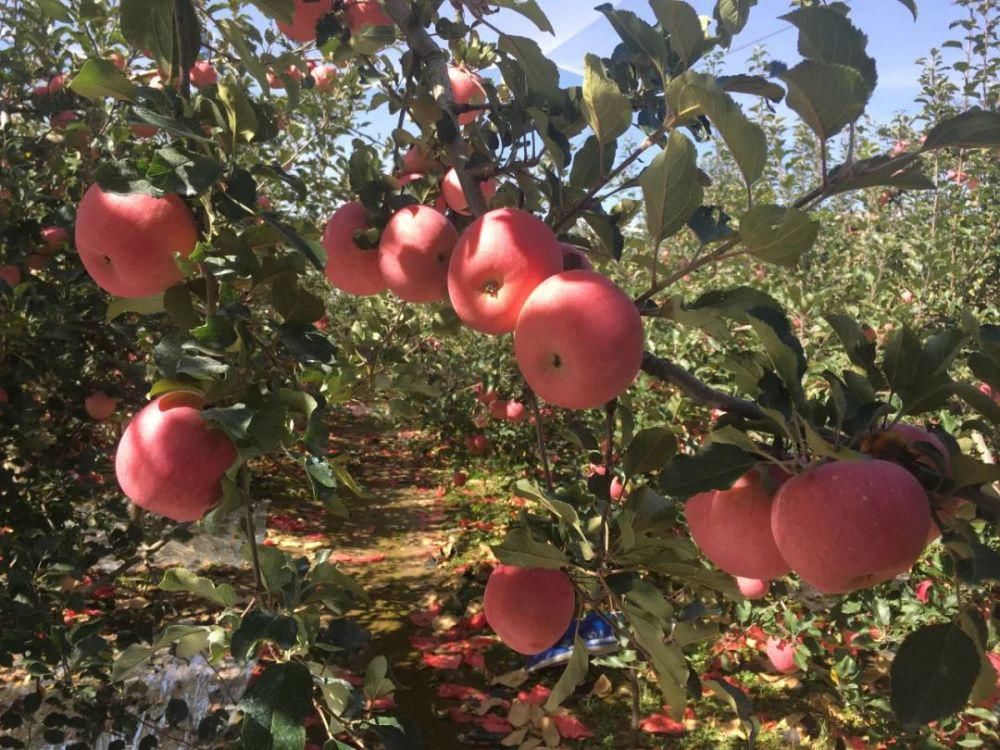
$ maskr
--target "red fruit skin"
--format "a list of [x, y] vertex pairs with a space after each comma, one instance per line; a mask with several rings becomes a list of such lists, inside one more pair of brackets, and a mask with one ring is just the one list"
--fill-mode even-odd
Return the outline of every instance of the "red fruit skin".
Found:
[[172, 194], [159, 198], [137, 193], [124, 195], [105, 192], [95, 183], [86, 192], [78, 208], [75, 235], [75, 244], [85, 269], [98, 285], [107, 292], [120, 297], [133, 298], [149, 296], [162, 292], [184, 278], [173, 257], [176, 252], [187, 258], [198, 242], [198, 230], [190, 210], [177, 195]]
[[982, 707], [992, 709], [1000, 702], [1000, 653], [994, 652], [988, 652], [986, 657], [996, 673], [996, 681], [993, 693], [989, 698], [985, 699], [978, 704]]
[[21, 273], [19, 267], [12, 265], [7, 265], [3, 266], [0, 266], [0, 279], [7, 283], [11, 288], [15, 287], [21, 282]]
[[526, 415], [526, 409], [523, 403], [514, 400], [510, 400], [506, 404], [505, 418], [509, 421], [516, 423], [523, 421]]
[[57, 226], [48, 226], [41, 229], [42, 246], [38, 248], [38, 252], [45, 255], [51, 255], [62, 245], [69, 242], [69, 236], [68, 232], [65, 228]]
[[345, 7], [345, 17], [352, 34], [358, 33], [368, 26], [392, 26], [394, 23], [391, 17], [384, 13], [379, 3], [373, 0], [356, 0]]
[[[723, 571], [738, 577], [766, 580], [783, 577], [792, 569], [779, 551], [772, 534], [771, 525], [773, 498], [759, 471], [755, 469], [742, 476], [730, 489], [700, 493], [690, 498], [685, 504], [684, 508], [692, 539], [707, 558]], [[781, 482], [785, 477], [775, 477]]]
[[521, 568], [499, 564], [492, 572], [486, 586], [484, 597], [484, 611], [488, 623], [506, 645], [521, 654], [530, 655], [546, 650], [559, 640], [570, 624], [575, 612], [575, 593], [569, 578], [561, 570], [538, 568]]
[[[930, 432], [914, 425], [898, 423], [891, 427], [890, 431], [902, 437], [908, 445], [917, 442], [922, 442], [930, 444], [941, 454], [946, 476], [951, 476], [951, 459], [950, 454], [944, 443], [936, 436]], [[937, 471], [937, 463], [929, 456], [922, 456], [918, 461]]]
[[749, 578], [737, 576], [736, 580], [738, 588], [743, 596], [749, 599], [758, 599], [766, 597], [769, 591], [769, 582], [765, 580], [753, 578]]
[[145, 139], [155, 137], [159, 131], [159, 130], [156, 126], [140, 123], [134, 123], [129, 125], [132, 132], [137, 138]]
[[402, 161], [402, 169], [400, 174], [420, 174], [437, 173], [441, 171], [443, 167], [438, 161], [430, 157], [423, 148], [418, 145], [412, 145], [404, 155]]
[[502, 208], [488, 212], [474, 221], [458, 238], [449, 266], [448, 281], [449, 298], [456, 312], [467, 326], [483, 333], [500, 334], [513, 331], [522, 308], [528, 297], [542, 281], [560, 271], [562, 264], [561, 251], [552, 230], [535, 216], [520, 209]]
[[98, 391], [89, 396], [85, 400], [85, 409], [88, 415], [93, 419], [97, 421], [105, 420], [114, 414], [117, 408], [117, 400], [109, 396], [105, 392]]
[[489, 414], [495, 419], [502, 420], [506, 420], [508, 403], [506, 400], [496, 399], [489, 404]]
[[601, 406], [625, 391], [634, 380], [641, 366], [644, 343], [642, 320], [632, 300], [606, 277], [594, 271], [579, 270], [561, 272], [543, 281], [529, 296], [518, 317], [514, 339], [514, 352], [520, 370], [528, 384], [540, 398], [564, 408], [585, 409]]
[[[478, 76], [462, 67], [449, 66], [448, 74], [455, 103], [460, 105], [469, 104], [485, 104], [487, 100], [486, 93]], [[458, 115], [457, 120], [460, 125], [468, 125], [483, 115], [483, 110], [472, 110]]]
[[791, 674], [799, 670], [794, 661], [795, 649], [795, 644], [770, 636], [767, 641], [765, 649], [768, 657], [774, 669], [782, 674]]
[[575, 246], [568, 243], [559, 243], [563, 254], [563, 270], [592, 270], [593, 266], [591, 261], [587, 254]]
[[624, 485], [620, 477], [614, 476], [610, 484], [609, 493], [610, 499], [617, 502], [621, 501], [624, 489]]
[[204, 401], [197, 394], [177, 392], [162, 396], [149, 404], [133, 417], [122, 436], [115, 458], [116, 477], [123, 492], [137, 505], [153, 513], [181, 522], [197, 520], [222, 497], [221, 478], [237, 457], [237, 451], [231, 440], [221, 431], [213, 428], [199, 416]]
[[462, 487], [467, 483], [468, 477], [466, 473], [458, 471], [460, 472], [454, 472], [452, 476], [452, 484], [457, 487]]
[[192, 85], [199, 89], [208, 87], [217, 83], [218, 79], [218, 75], [215, 69], [211, 63], [205, 60], [196, 60], [189, 73], [189, 79]]
[[328, 64], [324, 64], [315, 67], [309, 72], [314, 80], [315, 84], [314, 88], [318, 91], [325, 92], [331, 91], [336, 80], [337, 74], [335, 67]]
[[368, 227], [368, 212], [360, 202], [349, 202], [337, 210], [328, 221], [322, 237], [322, 243], [328, 254], [328, 260], [325, 272], [328, 280], [337, 288], [354, 295], [365, 296], [377, 294], [385, 290], [387, 285], [380, 269], [379, 254], [376, 249], [362, 250], [354, 241], [354, 232]]
[[837, 594], [870, 587], [889, 580], [910, 568], [925, 548], [931, 520], [928, 499], [921, 485], [907, 470], [889, 461], [871, 460], [855, 462], [833, 462], [817, 466], [787, 481], [776, 494], [771, 516], [771, 525], [777, 547], [792, 569], [805, 581], [824, 593]]
[[[452, 167], [446, 174], [441, 184], [441, 191], [446, 203], [451, 210], [462, 215], [471, 215], [465, 195], [459, 180], [457, 171]], [[497, 191], [496, 179], [490, 178], [479, 183], [480, 191], [484, 200], [488, 204]]]
[[378, 258], [380, 272], [388, 287], [399, 298], [412, 303], [428, 303], [446, 299], [448, 291], [447, 278], [451, 255], [458, 238], [455, 228], [447, 218], [429, 206], [411, 205], [398, 210], [384, 227], [379, 246]]
[[306, 0], [294, 0], [293, 20], [291, 24], [281, 22], [277, 23], [279, 30], [292, 41], [302, 44], [312, 41], [316, 38], [316, 27], [321, 17], [332, 10], [332, 3], [325, 0], [319, 0], [315, 2], [306, 2]]

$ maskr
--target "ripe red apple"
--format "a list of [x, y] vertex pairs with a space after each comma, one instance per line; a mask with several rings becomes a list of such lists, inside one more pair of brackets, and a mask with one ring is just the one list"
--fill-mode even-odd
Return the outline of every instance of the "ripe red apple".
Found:
[[189, 73], [189, 79], [192, 85], [199, 89], [208, 87], [214, 85], [218, 82], [218, 75], [213, 65], [208, 61], [199, 59], [195, 61]]
[[506, 400], [496, 399], [489, 404], [489, 414], [495, 419], [502, 420], [506, 420], [508, 403]]
[[621, 502], [624, 490], [624, 485], [620, 477], [616, 475], [612, 479], [609, 490], [609, 496], [612, 501]]
[[20, 269], [14, 265], [5, 265], [0, 267], [0, 279], [7, 283], [11, 288], [15, 287], [20, 283], [21, 277]]
[[69, 242], [69, 236], [68, 232], [65, 228], [57, 226], [46, 226], [41, 230], [42, 246], [38, 248], [37, 252], [47, 255], [51, 255], [62, 245]]
[[327, 92], [331, 91], [336, 80], [337, 74], [335, 67], [328, 64], [319, 65], [312, 69], [310, 73], [315, 83], [314, 88], [318, 91]]
[[160, 198], [138, 193], [126, 194], [106, 193], [95, 183], [86, 192], [78, 208], [75, 238], [75, 243], [85, 269], [101, 288], [116, 296], [133, 298], [149, 296], [162, 292], [183, 278], [174, 260], [175, 252], [186, 258], [194, 249], [198, 240], [198, 229], [188, 206], [175, 194]]
[[409, 148], [402, 158], [402, 167], [400, 174], [409, 174], [414, 173], [421, 174], [435, 173], [439, 172], [443, 169], [443, 165], [438, 161], [429, 155], [425, 148], [418, 144], [414, 144]]
[[742, 595], [749, 599], [757, 599], [766, 597], [769, 591], [769, 581], [761, 579], [736, 576], [735, 579], [739, 590]]
[[540, 568], [522, 568], [499, 564], [491, 573], [484, 593], [484, 610], [487, 622], [506, 645], [521, 654], [530, 655], [546, 650], [557, 643], [569, 626], [575, 613], [575, 593], [571, 582], [566, 574], [559, 570]]
[[114, 414], [117, 408], [117, 400], [109, 396], [102, 391], [97, 391], [86, 398], [84, 403], [87, 414], [93, 419], [97, 421], [102, 421], [108, 418]]
[[63, 130], [71, 124], [79, 119], [77, 113], [71, 110], [64, 110], [54, 114], [49, 118], [51, 127], [55, 130]]
[[562, 256], [558, 241], [550, 228], [533, 214], [519, 209], [501, 208], [487, 213], [475, 220], [460, 236], [453, 252], [449, 267], [448, 280], [449, 297], [456, 312], [466, 325], [480, 332], [498, 334], [513, 331], [519, 314], [527, 298], [541, 282], [562, 269]]
[[109, 60], [121, 71], [125, 71], [126, 65], [126, 61], [124, 57], [120, 52], [114, 52], [109, 55]]
[[491, 389], [487, 390], [486, 389], [482, 382], [475, 384], [474, 391], [476, 394], [476, 399], [482, 404], [489, 405], [498, 399], [498, 395], [495, 390]]
[[486, 453], [489, 449], [490, 443], [487, 437], [481, 434], [477, 434], [467, 436], [464, 442], [467, 450], [474, 455], [481, 455]]
[[[446, 174], [441, 183], [441, 190], [448, 207], [453, 211], [462, 215], [470, 215], [467, 199], [460, 183], [457, 171], [452, 167]], [[479, 188], [484, 201], [488, 204], [497, 191], [497, 183], [492, 177], [479, 182]]]
[[366, 26], [392, 26], [394, 22], [391, 17], [383, 12], [379, 3], [375, 0], [354, 0], [346, 4], [345, 11], [345, 18], [352, 34], [356, 34], [362, 31]]
[[732, 575], [746, 578], [771, 579], [782, 577], [790, 571], [790, 567], [777, 548], [771, 529], [771, 520], [774, 490], [788, 477], [779, 471], [762, 465], [744, 474], [730, 489], [699, 493], [689, 499], [684, 508], [692, 538], [704, 555], [720, 569]]
[[526, 415], [526, 409], [523, 403], [515, 400], [506, 401], [505, 418], [509, 421], [516, 423], [523, 421]]
[[[284, 78], [274, 71], [269, 69], [266, 74], [266, 79], [269, 87], [273, 89], [285, 89], [285, 82]], [[301, 82], [304, 76], [303, 72], [296, 66], [289, 66], [285, 71], [285, 75], [289, 78], [298, 82]]]
[[141, 123], [131, 123], [130, 126], [131, 132], [139, 139], [151, 138], [157, 135], [159, 131], [159, 128], [153, 125]]
[[380, 269], [379, 254], [376, 249], [364, 250], [354, 242], [354, 232], [368, 228], [368, 212], [360, 202], [349, 202], [338, 209], [328, 221], [322, 237], [322, 243], [328, 254], [326, 275], [331, 284], [348, 293], [363, 296], [378, 294], [386, 289], [387, 285]]
[[0, 388], [0, 404], [9, 404], [10, 400], [9, 395], [5, 388]]
[[644, 338], [641, 318], [632, 300], [605, 276], [590, 270], [563, 271], [545, 280], [530, 294], [518, 317], [514, 339], [515, 357], [528, 385], [544, 400], [565, 408], [584, 409], [596, 407], [606, 403], [626, 390], [638, 374], [643, 356]]
[[378, 260], [380, 271], [389, 289], [403, 300], [416, 303], [436, 302], [448, 296], [448, 267], [458, 236], [456, 230], [447, 218], [430, 207], [423, 205], [409, 205], [394, 214], [384, 228], [379, 245]]
[[314, 2], [307, 0], [294, 0], [293, 19], [290, 24], [279, 21], [277, 25], [280, 31], [287, 37], [293, 41], [302, 44], [312, 41], [316, 38], [316, 27], [321, 17], [331, 11], [332, 3], [328, 0], [318, 0]]
[[452, 484], [457, 487], [462, 487], [467, 483], [468, 477], [466, 473], [461, 471], [455, 471], [452, 476]]
[[781, 674], [791, 674], [799, 670], [794, 660], [795, 654], [795, 644], [785, 640], [770, 636], [767, 641], [765, 647], [766, 653], [774, 669]]
[[220, 499], [222, 492], [220, 481], [226, 471], [237, 458], [237, 450], [229, 437], [203, 420], [200, 413], [205, 401], [198, 395], [188, 392], [173, 392], [160, 397], [149, 404], [132, 418], [120, 440], [115, 459], [115, 470], [119, 485], [132, 502], [153, 513], [181, 522], [197, 520]]
[[[455, 103], [459, 105], [481, 105], [486, 103], [487, 97], [479, 76], [460, 66], [449, 66], [448, 71], [449, 78]], [[462, 125], [466, 125], [478, 119], [484, 112], [480, 109], [460, 113], [457, 117], [458, 123]]]
[[803, 580], [825, 593], [845, 593], [884, 582], [909, 569], [925, 547], [931, 521], [929, 502], [922, 486], [906, 469], [890, 461], [870, 460], [853, 462], [831, 462], [817, 466], [787, 481], [776, 494], [771, 519], [775, 542], [784, 559]]
[[587, 254], [579, 248], [568, 243], [561, 242], [560, 246], [563, 256], [563, 270], [592, 270], [593, 266]]
[[890, 156], [894, 158], [900, 156], [908, 151], [910, 146], [909, 141], [897, 140], [890, 151]]

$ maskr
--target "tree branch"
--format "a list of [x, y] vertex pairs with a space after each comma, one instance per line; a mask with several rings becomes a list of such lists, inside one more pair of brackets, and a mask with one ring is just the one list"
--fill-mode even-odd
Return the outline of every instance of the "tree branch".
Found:
[[678, 365], [645, 352], [643, 356], [641, 369], [648, 375], [676, 386], [693, 400], [704, 405], [718, 408], [731, 413], [751, 419], [765, 419], [766, 415], [755, 403], [717, 390], [699, 380], [692, 374]]
[[402, 31], [413, 54], [423, 62], [438, 105], [451, 119], [455, 128], [447, 133], [438, 132], [445, 144], [447, 165], [455, 168], [470, 210], [475, 217], [486, 213], [487, 207], [478, 184], [466, 169], [468, 158], [465, 145], [460, 136], [460, 127], [456, 118], [456, 107], [448, 73], [448, 54], [437, 45], [427, 31], [422, 27], [407, 0], [385, 0], [385, 9]]

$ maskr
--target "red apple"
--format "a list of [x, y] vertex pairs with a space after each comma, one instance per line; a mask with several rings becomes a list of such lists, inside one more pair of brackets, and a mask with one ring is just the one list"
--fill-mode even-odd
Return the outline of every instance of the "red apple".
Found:
[[10, 400], [9, 395], [5, 388], [0, 388], [0, 404], [9, 404]]
[[853, 462], [831, 462], [817, 466], [787, 481], [776, 494], [771, 519], [775, 542], [784, 559], [803, 580], [825, 593], [845, 593], [890, 580], [911, 567], [925, 547], [931, 521], [929, 502], [922, 486], [906, 469], [889, 461], [869, 460]]
[[131, 123], [130, 126], [131, 131], [136, 137], [141, 139], [152, 138], [158, 134], [159, 130], [156, 126], [142, 123]]
[[429, 206], [409, 205], [396, 212], [384, 228], [379, 245], [378, 260], [381, 273], [391, 291], [405, 301], [417, 303], [435, 302], [447, 298], [449, 261], [458, 238], [457, 232], [449, 220]]
[[328, 0], [317, 0], [313, 2], [306, 0], [294, 0], [293, 19], [290, 24], [279, 21], [277, 25], [280, 31], [287, 37], [293, 41], [302, 44], [312, 41], [316, 38], [316, 27], [322, 16], [332, 11], [332, 3]]
[[117, 400], [109, 396], [105, 393], [101, 391], [97, 391], [86, 398], [84, 403], [87, 414], [93, 419], [97, 421], [102, 421], [113, 415], [117, 408]]
[[478, 383], [473, 387], [476, 394], [476, 399], [482, 404], [489, 405], [498, 399], [498, 395], [495, 390], [492, 389], [486, 390], [483, 383]]
[[790, 572], [790, 567], [777, 548], [771, 529], [771, 520], [774, 490], [788, 477], [777, 470], [762, 465], [744, 474], [729, 490], [710, 491], [697, 494], [686, 502], [684, 508], [692, 539], [707, 558], [722, 570], [732, 575], [745, 578], [766, 579], [780, 578]]
[[[457, 171], [452, 167], [446, 174], [441, 184], [441, 190], [448, 207], [453, 211], [462, 215], [470, 215], [467, 200], [459, 180]], [[484, 201], [488, 204], [497, 191], [497, 184], [493, 177], [479, 182], [479, 188]]]
[[425, 148], [418, 144], [414, 144], [409, 148], [402, 158], [402, 167], [400, 174], [408, 174], [415, 173], [420, 174], [435, 173], [439, 172], [443, 169], [443, 165], [438, 161], [429, 155]]
[[41, 229], [42, 246], [38, 248], [37, 252], [46, 255], [51, 255], [61, 246], [69, 242], [69, 236], [68, 232], [65, 228], [57, 226], [48, 226]]
[[314, 88], [318, 91], [325, 92], [331, 91], [337, 78], [337, 73], [334, 66], [327, 64], [317, 66], [311, 70], [310, 74], [314, 80], [315, 84]]
[[109, 60], [121, 71], [125, 71], [126, 65], [126, 61], [123, 55], [117, 52], [110, 53]]
[[[951, 476], [951, 456], [944, 443], [932, 433], [919, 427], [903, 423], [897, 423], [890, 428], [891, 432], [901, 437], [908, 446], [917, 443], [925, 443], [933, 447], [940, 456], [940, 461], [946, 476]], [[917, 460], [937, 472], [938, 463], [929, 455], [921, 455]], [[914, 446], [913, 451], [919, 455], [925, 452]]]
[[489, 449], [490, 443], [487, 437], [481, 434], [477, 434], [467, 436], [464, 441], [467, 449], [472, 455], [481, 455], [486, 453]]
[[85, 269], [101, 288], [116, 296], [133, 298], [150, 296], [162, 292], [183, 278], [174, 260], [175, 252], [186, 258], [194, 249], [198, 240], [198, 229], [189, 208], [177, 195], [171, 194], [161, 199], [140, 193], [124, 194], [105, 192], [95, 183], [86, 192], [78, 208], [75, 243]]
[[609, 490], [609, 496], [612, 501], [619, 502], [622, 500], [624, 489], [624, 485], [620, 477], [616, 475], [612, 479]]
[[[449, 66], [448, 73], [454, 100], [457, 105], [481, 105], [486, 103], [487, 99], [486, 93], [479, 76], [460, 66]], [[460, 125], [466, 125], [478, 119], [483, 113], [483, 109], [476, 109], [461, 113], [456, 117]]]
[[769, 591], [769, 581], [755, 578], [751, 578], [736, 576], [735, 579], [739, 590], [742, 595], [749, 599], [758, 599], [766, 597]]
[[[266, 79], [269, 87], [273, 89], [285, 89], [285, 78], [270, 69], [266, 72]], [[301, 70], [296, 66], [289, 66], [285, 71], [285, 76], [300, 83], [304, 76]]]
[[794, 660], [795, 654], [795, 644], [772, 636], [767, 639], [765, 650], [768, 657], [774, 669], [781, 674], [791, 674], [799, 670]]
[[452, 476], [452, 484], [457, 487], [462, 487], [467, 483], [468, 477], [466, 473], [461, 471], [455, 471]]
[[513, 330], [526, 299], [543, 280], [560, 271], [562, 264], [562, 254], [554, 233], [546, 224], [529, 212], [511, 208], [501, 208], [487, 213], [477, 219], [460, 235], [450, 261], [448, 279], [449, 296], [456, 312], [466, 325], [481, 332], [495, 334], [507, 333]]
[[0, 267], [0, 279], [7, 283], [11, 288], [15, 287], [20, 283], [21, 277], [20, 269], [14, 265], [5, 265]]
[[64, 110], [52, 115], [49, 119], [50, 125], [54, 130], [63, 130], [71, 124], [79, 119], [77, 113], [71, 110]]
[[363, 296], [378, 294], [387, 288], [386, 280], [381, 274], [378, 249], [364, 250], [355, 243], [354, 232], [368, 228], [368, 212], [360, 202], [349, 202], [337, 210], [328, 221], [322, 237], [322, 243], [328, 254], [326, 275], [331, 284], [348, 293]]
[[392, 26], [394, 22], [387, 14], [382, 11], [380, 3], [375, 0], [354, 0], [347, 3], [345, 10], [345, 18], [352, 34], [359, 33], [369, 26]]
[[563, 270], [592, 270], [593, 266], [588, 255], [578, 247], [561, 241], [560, 246], [563, 256]]
[[221, 479], [237, 457], [237, 450], [229, 437], [202, 419], [200, 412], [205, 402], [199, 395], [188, 392], [175, 392], [160, 397], [143, 408], [129, 423], [119, 443], [115, 459], [116, 477], [125, 495], [137, 505], [153, 513], [181, 522], [198, 520], [222, 495]]
[[522, 568], [500, 564], [491, 572], [484, 595], [484, 610], [487, 622], [506, 645], [521, 654], [530, 655], [546, 650], [557, 643], [569, 626], [575, 613], [575, 593], [571, 582], [566, 574], [559, 570], [542, 568]]
[[214, 85], [218, 82], [218, 76], [217, 72], [211, 63], [205, 60], [196, 60], [189, 72], [189, 79], [192, 85], [199, 89], [208, 87]]
[[642, 362], [644, 342], [642, 321], [633, 301], [605, 276], [590, 270], [563, 271], [545, 280], [530, 294], [519, 315], [515, 329], [514, 350], [518, 365], [529, 386], [543, 399], [559, 406], [575, 409], [593, 408], [608, 402], [626, 390], [638, 374]]
[[509, 421], [516, 423], [523, 421], [526, 415], [526, 409], [524, 404], [515, 400], [506, 401], [505, 418]]
[[494, 419], [505, 420], [507, 416], [507, 409], [508, 403], [506, 400], [496, 399], [489, 404], [489, 413]]

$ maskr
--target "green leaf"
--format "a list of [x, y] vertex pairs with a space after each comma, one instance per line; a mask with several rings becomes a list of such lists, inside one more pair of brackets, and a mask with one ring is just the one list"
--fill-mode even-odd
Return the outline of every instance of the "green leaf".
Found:
[[226, 111], [230, 131], [239, 138], [249, 143], [255, 135], [258, 127], [258, 120], [255, 112], [243, 88], [236, 86], [232, 86], [224, 82], [219, 82], [217, 89], [217, 98], [223, 105]]
[[806, 370], [806, 362], [802, 345], [794, 335], [787, 318], [784, 314], [768, 307], [749, 310], [749, 322], [760, 339], [765, 351], [775, 370], [796, 403], [803, 403], [804, 397], [801, 382]]
[[572, 653], [568, 662], [558, 681], [553, 687], [544, 707], [546, 711], [553, 712], [568, 698], [572, 695], [576, 688], [586, 678], [589, 666], [589, 656], [587, 648], [579, 636], [575, 635]]
[[804, 58], [820, 63], [848, 66], [858, 71], [867, 83], [869, 90], [873, 90], [877, 82], [876, 61], [866, 54], [868, 37], [854, 26], [845, 14], [831, 7], [814, 6], [801, 8], [780, 18], [799, 28], [798, 51]]
[[688, 670], [683, 653], [677, 645], [667, 645], [664, 640], [664, 621], [630, 604], [626, 603], [624, 609], [636, 640], [645, 652], [655, 673], [670, 714], [675, 720], [679, 720], [683, 715], [687, 697], [687, 684]]
[[734, 35], [742, 31], [748, 20], [750, 9], [756, 5], [758, 0], [718, 0], [714, 12], [714, 16], [724, 31], [729, 35]]
[[929, 722], [949, 716], [960, 710], [966, 703], [980, 670], [980, 656], [972, 639], [952, 622], [926, 626], [910, 634], [901, 645], [893, 661], [891, 669], [891, 704], [893, 712], [904, 727], [914, 729]]
[[136, 93], [135, 87], [128, 79], [111, 61], [103, 60], [88, 60], [82, 67], [80, 71], [73, 79], [69, 85], [74, 92], [83, 97], [93, 99], [101, 99], [108, 97], [123, 101], [133, 101]]
[[689, 139], [677, 131], [673, 131], [670, 135], [666, 148], [657, 155], [638, 178], [644, 197], [649, 234], [657, 246], [682, 228], [702, 202], [704, 192], [698, 176], [695, 147]]
[[601, 144], [612, 141], [627, 131], [631, 124], [631, 105], [629, 100], [619, 89], [617, 84], [607, 76], [600, 58], [596, 55], [588, 53], [585, 57], [585, 65], [583, 85], [583, 115]]
[[134, 49], [151, 52], [159, 67], [168, 71], [172, 69], [174, 44], [176, 35], [173, 0], [121, 0], [120, 8], [121, 30], [128, 44]]
[[608, 2], [595, 7], [597, 11], [603, 13], [626, 46], [638, 54], [645, 54], [660, 74], [661, 78], [666, 81], [669, 57], [669, 49], [665, 38], [661, 33], [633, 12], [624, 10], [617, 10]]
[[535, 93], [547, 102], [558, 102], [563, 98], [558, 85], [559, 79], [559, 72], [555, 63], [544, 54], [535, 40], [519, 36], [500, 34], [498, 40], [498, 48], [516, 60], [525, 77], [525, 82], [529, 91]]
[[145, 107], [135, 106], [132, 111], [136, 118], [145, 123], [153, 125], [166, 132], [176, 136], [205, 143], [214, 143], [213, 139], [205, 136], [195, 120], [167, 117]]
[[164, 312], [164, 293], [148, 297], [138, 298], [114, 298], [109, 302], [105, 318], [108, 323], [127, 313], [137, 313], [143, 315], [157, 314]]
[[796, 265], [803, 252], [811, 248], [817, 239], [820, 227], [819, 223], [811, 219], [805, 211], [773, 205], [758, 204], [745, 213], [740, 220], [740, 233], [750, 253], [761, 260], [779, 265], [788, 266]]
[[979, 148], [994, 149], [1000, 147], [1000, 112], [976, 110], [970, 110], [936, 124], [930, 131], [921, 148], [924, 152], [947, 147], [966, 148]]
[[846, 66], [804, 61], [777, 76], [788, 86], [786, 102], [806, 123], [821, 140], [827, 140], [863, 114], [871, 92], [859, 71]]
[[682, 454], [677, 456], [665, 467], [660, 477], [660, 489], [669, 496], [684, 499], [688, 498], [697, 493], [717, 489], [729, 489], [736, 480], [757, 463], [759, 459], [735, 446], [719, 443], [711, 443], [694, 454]]
[[916, 20], [918, 16], [918, 11], [916, 3], [916, 0], [898, 0], [901, 4], [905, 6], [912, 14], [914, 20]]
[[363, 689], [365, 697], [372, 702], [378, 698], [392, 693], [395, 689], [395, 685], [388, 677], [388, 661], [384, 655], [376, 655], [369, 663], [366, 669]]
[[179, 567], [167, 569], [158, 585], [160, 589], [167, 591], [185, 591], [225, 607], [234, 606], [236, 599], [236, 595], [231, 585], [225, 583], [217, 585], [209, 578], [199, 576], [187, 569]]
[[767, 142], [762, 128], [747, 118], [738, 104], [727, 94], [719, 88], [713, 76], [689, 71], [669, 82], [666, 95], [671, 111], [683, 121], [703, 115], [707, 117], [719, 132], [737, 163], [748, 186], [757, 181], [763, 172], [767, 157]]
[[719, 76], [716, 80], [717, 85], [724, 91], [734, 93], [748, 94], [763, 97], [775, 103], [782, 101], [785, 95], [785, 90], [777, 84], [764, 77], [744, 74], [734, 74], [736, 75]]
[[71, 22], [72, 18], [70, 12], [63, 4], [60, 0], [37, 0], [38, 7], [47, 15], [54, 20], [66, 23]]
[[252, 655], [252, 650], [256, 644], [262, 641], [272, 641], [283, 649], [288, 649], [295, 645], [298, 632], [298, 626], [294, 618], [264, 609], [252, 609], [243, 618], [238, 628], [233, 632], [230, 643], [230, 647], [233, 657], [240, 662], [246, 662]]
[[176, 193], [189, 197], [197, 196], [209, 191], [222, 175], [223, 166], [212, 157], [174, 146], [168, 146], [157, 150], [147, 170], [147, 177], [154, 186], [168, 193]]
[[697, 13], [688, 3], [681, 0], [650, 0], [650, 4], [659, 22], [670, 35], [669, 42], [670, 48], [678, 54], [683, 61], [685, 68], [690, 68], [705, 52], [706, 42], [701, 22]]
[[269, 665], [244, 693], [239, 705], [244, 714], [242, 730], [242, 746], [248, 750], [302, 750], [305, 744], [306, 734], [304, 720], [306, 713], [312, 709], [313, 680], [308, 668], [298, 662], [291, 661]]
[[912, 383], [917, 374], [916, 368], [921, 357], [922, 347], [918, 336], [905, 324], [901, 329], [897, 331], [885, 346], [881, 369], [889, 385], [896, 390], [900, 390]]
[[660, 470], [677, 453], [677, 438], [670, 429], [665, 427], [653, 427], [641, 431], [630, 441], [623, 458], [623, 464], [626, 475], [631, 478], [635, 476]]
[[614, 166], [617, 142], [613, 142], [609, 144], [600, 144], [595, 136], [588, 136], [582, 147], [576, 151], [573, 158], [569, 181], [571, 186], [583, 189], [589, 189], [605, 177]]
[[548, 18], [535, 0], [492, 0], [492, 4], [501, 7], [510, 9], [524, 16], [538, 27], [540, 31], [555, 34], [554, 30]]
[[967, 403], [988, 419], [995, 424], [1000, 425], [1000, 406], [991, 398], [982, 393], [979, 389], [969, 384], [959, 383], [953, 386], [953, 391]]
[[522, 567], [561, 568], [568, 564], [568, 559], [563, 551], [548, 542], [540, 542], [534, 539], [528, 529], [518, 527], [511, 530], [501, 544], [493, 547], [494, 553], [502, 563]]
[[838, 165], [830, 170], [828, 191], [833, 195], [869, 187], [893, 187], [905, 190], [920, 190], [935, 189], [935, 183], [925, 173], [922, 161], [914, 155], [903, 157], [892, 157], [887, 154]]

